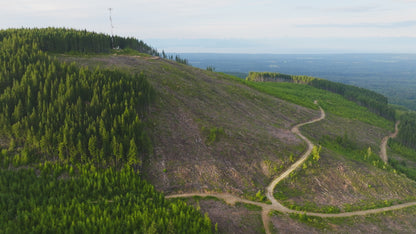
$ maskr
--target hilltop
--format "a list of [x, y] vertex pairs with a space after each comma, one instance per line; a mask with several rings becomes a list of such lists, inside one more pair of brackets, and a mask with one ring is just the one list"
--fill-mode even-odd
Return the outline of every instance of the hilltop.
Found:
[[[78, 63], [91, 65], [95, 63], [105, 67], [110, 66], [127, 69], [139, 73], [148, 74], [148, 80], [154, 86], [159, 97], [150, 112], [149, 118], [154, 146], [154, 154], [150, 156], [144, 167], [146, 176], [156, 187], [168, 192], [191, 191], [227, 191], [242, 195], [253, 195], [267, 184], [269, 179], [290, 165], [290, 156], [296, 158], [307, 146], [290, 132], [290, 127], [320, 113], [316, 110], [312, 110], [283, 101], [253, 89], [224, 74], [217, 74], [162, 59], [148, 59], [141, 57], [117, 56], [111, 55], [97, 58], [73, 58]], [[65, 55], [64, 60], [69, 61], [69, 57]], [[280, 165], [277, 169], [272, 169], [276, 165]]]
[[[314, 86], [309, 78], [301, 78], [308, 82], [256, 82], [197, 68], [167, 58], [144, 43], [133, 39], [117, 38], [126, 45], [113, 51], [109, 36], [60, 29], [34, 30], [34, 39], [31, 30], [2, 32], [3, 71], [10, 71], [7, 60], [20, 72], [1, 73], [3, 78], [13, 74], [15, 78], [3, 81], [1, 100], [3, 110], [1, 140], [3, 173], [13, 177], [13, 169], [33, 168], [35, 174], [55, 174], [54, 184], [59, 184], [62, 178], [78, 178], [81, 174], [84, 181], [92, 180], [86, 175], [97, 175], [103, 185], [92, 190], [115, 186], [107, 182], [114, 172], [133, 187], [118, 189], [117, 195], [108, 189], [89, 198], [87, 190], [78, 204], [88, 201], [98, 205], [91, 209], [99, 210], [119, 199], [131, 199], [128, 190], [136, 190], [128, 178], [135, 181], [144, 178], [159, 191], [172, 197], [182, 194], [193, 194], [197, 197], [166, 200], [146, 182], [136, 196], [144, 199], [138, 206], [155, 201], [149, 207], [174, 218], [170, 222], [163, 220], [152, 223], [149, 215], [141, 221], [150, 230], [165, 232], [171, 228], [192, 227], [194, 232], [215, 231], [211, 223], [218, 223], [219, 232], [255, 232], [272, 231], [295, 232], [327, 230], [337, 232], [370, 230], [380, 232], [414, 230], [415, 207], [360, 217], [315, 217], [315, 213], [341, 213], [387, 207], [415, 200], [416, 184], [412, 175], [416, 158], [411, 142], [402, 142], [407, 130], [414, 126], [410, 115], [396, 116], [383, 96], [366, 90], [342, 86], [343, 94]], [[269, 213], [266, 187], [302, 157], [305, 161], [272, 189], [274, 198], [292, 211], [283, 209]], [[393, 132], [396, 118], [402, 120], [398, 140], [389, 140], [388, 147], [389, 162], [385, 163], [380, 157], [382, 139]], [[23, 65], [6, 56], [15, 49], [20, 54], [35, 60]], [[220, 199], [237, 199], [238, 203], [229, 206]], [[73, 44], [70, 36], [82, 38], [84, 44]], [[99, 48], [88, 50], [95, 40], [102, 41]], [[200, 198], [208, 195], [227, 194], [216, 197]], [[152, 191], [145, 195], [140, 195], [141, 190]], [[65, 35], [58, 40], [50, 35]], [[49, 41], [42, 40], [42, 35], [48, 35]], [[196, 208], [185, 206], [182, 199]], [[327, 85], [326, 81], [320, 79], [317, 83]], [[286, 79], [297, 79], [293, 76], [282, 76]], [[310, 149], [314, 157], [304, 153]], [[32, 46], [24, 42], [34, 40]], [[54, 68], [58, 73], [49, 75]], [[334, 82], [331, 87], [341, 87]], [[17, 42], [9, 37], [20, 38]], [[128, 217], [130, 210], [123, 213]], [[309, 144], [301, 135], [310, 140]]]
[[[337, 94], [300, 84], [286, 83], [248, 83], [221, 73], [215, 73], [187, 66], [159, 58], [151, 59], [140, 56], [127, 56], [110, 55], [94, 57], [73, 57], [63, 56], [58, 58], [67, 61], [75, 61], [83, 66], [100, 66], [126, 69], [132, 72], [142, 72], [149, 75], [149, 81], [157, 91], [159, 97], [149, 115], [151, 132], [155, 150], [143, 166], [144, 176], [158, 188], [168, 194], [186, 193], [191, 192], [196, 194], [226, 192], [245, 198], [265, 202], [265, 189], [272, 179], [287, 169], [306, 149], [306, 144], [290, 131], [291, 127], [319, 116], [319, 112], [312, 102], [317, 99], [327, 112], [327, 118], [319, 123], [303, 127], [301, 131], [316, 144], [323, 146], [319, 163], [309, 166], [297, 172], [277, 186], [275, 193], [278, 199], [288, 206], [297, 209], [322, 212], [340, 212], [388, 206], [414, 200], [415, 182], [396, 172], [379, 158], [381, 140], [393, 131], [394, 122], [379, 116]], [[207, 200], [198, 200], [198, 205], [204, 204], [215, 222], [219, 222], [221, 230], [233, 230], [225, 228], [230, 222], [236, 230], [251, 230], [256, 232], [261, 229], [261, 223], [256, 225], [257, 231], [253, 230], [239, 218], [227, 214], [227, 212], [237, 212], [251, 217], [249, 223], [256, 223], [258, 219], [253, 211], [245, 211], [245, 207], [225, 208], [218, 202]], [[279, 223], [284, 217], [279, 215], [272, 217], [273, 223]], [[388, 227], [378, 224], [380, 230]], [[358, 223], [356, 229], [362, 229]]]

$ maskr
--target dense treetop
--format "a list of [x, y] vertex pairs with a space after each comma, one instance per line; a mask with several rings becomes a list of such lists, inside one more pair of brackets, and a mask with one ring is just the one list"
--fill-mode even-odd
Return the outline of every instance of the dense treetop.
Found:
[[1, 61], [0, 84], [0, 121], [1, 131], [8, 141], [12, 142], [9, 150], [20, 149], [31, 152], [30, 157], [34, 160], [38, 157], [50, 159], [59, 156], [60, 160], [75, 162], [95, 161], [97, 163], [116, 165], [120, 163], [139, 164], [138, 155], [145, 153], [151, 149], [151, 144], [143, 128], [142, 116], [154, 97], [154, 91], [142, 74], [131, 75], [118, 71], [103, 70], [97, 69], [92, 71], [87, 68], [78, 68], [74, 65], [64, 64], [52, 59], [37, 48], [36, 44], [26, 44], [23, 39], [12, 38], [3, 40], [0, 57]]
[[0, 223], [0, 229], [8, 233], [32, 232], [36, 233], [53, 232], [88, 233], [107, 232], [134, 233], [211, 233], [211, 223], [209, 218], [181, 201], [168, 201], [139, 175], [142, 161], [151, 156], [152, 144], [146, 131], [146, 113], [155, 97], [155, 92], [144, 74], [131, 74], [116, 70], [80, 68], [74, 64], [61, 63], [49, 56], [47, 52], [107, 53], [113, 47], [128, 48], [155, 55], [155, 50], [140, 41], [130, 38], [113, 37], [84, 31], [48, 28], [44, 29], [13, 29], [0, 31]]
[[130, 37], [126, 38], [117, 36], [113, 37], [105, 34], [91, 32], [84, 30], [82, 31], [73, 29], [59, 28], [42, 28], [38, 29], [14, 29], [0, 30], [0, 42], [5, 38], [15, 38], [17, 37], [25, 40], [30, 43], [36, 43], [40, 50], [57, 53], [73, 52], [86, 53], [108, 53], [114, 48], [124, 49], [128, 48], [136, 50], [142, 53], [159, 56], [157, 50], [151, 47], [142, 41]]
[[400, 121], [401, 121], [399, 126], [400, 130], [398, 135], [397, 140], [404, 145], [411, 148], [416, 149], [416, 114], [414, 113], [406, 113], [400, 117]]
[[[93, 166], [81, 166], [74, 168], [70, 166], [63, 167], [46, 164], [40, 169], [41, 175], [37, 175], [36, 170], [30, 169], [8, 170], [0, 169], [0, 190], [2, 194], [0, 198], [0, 230], [4, 233], [138, 233], [211, 233], [211, 221], [207, 215], [203, 215], [197, 210], [181, 201], [167, 201], [162, 194], [154, 190], [153, 186], [146, 182], [130, 168], [125, 168], [119, 171], [115, 171], [110, 168], [103, 171], [96, 171]], [[73, 171], [77, 171], [76, 176]]]

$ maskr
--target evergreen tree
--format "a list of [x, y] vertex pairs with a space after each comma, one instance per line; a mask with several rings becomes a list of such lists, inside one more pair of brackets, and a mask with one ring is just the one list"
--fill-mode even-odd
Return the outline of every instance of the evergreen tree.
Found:
[[136, 145], [134, 139], [132, 139], [131, 138], [129, 146], [130, 145], [127, 157], [128, 161], [127, 165], [128, 164], [130, 166], [135, 166], [138, 162], [138, 150]]

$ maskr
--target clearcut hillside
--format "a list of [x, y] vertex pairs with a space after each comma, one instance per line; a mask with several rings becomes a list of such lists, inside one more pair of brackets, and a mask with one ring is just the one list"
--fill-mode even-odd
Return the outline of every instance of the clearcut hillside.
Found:
[[[146, 74], [157, 94], [156, 101], [149, 114], [148, 125], [154, 146], [153, 152], [144, 162], [142, 172], [149, 181], [167, 194], [188, 193], [230, 193], [253, 200], [266, 201], [264, 195], [265, 187], [278, 175], [287, 169], [306, 149], [306, 143], [289, 130], [295, 125], [317, 117], [319, 112], [314, 104], [315, 99], [327, 112], [327, 118], [316, 124], [303, 127], [301, 131], [316, 144], [322, 146], [318, 163], [309, 162], [275, 188], [275, 197], [289, 207], [306, 211], [335, 213], [389, 206], [415, 200], [416, 183], [381, 160], [379, 156], [381, 140], [394, 131], [394, 122], [377, 115], [366, 108], [346, 99], [341, 95], [302, 84], [288, 83], [260, 83], [245, 81], [223, 74], [199, 69], [158, 57], [151, 57], [139, 54], [133, 55], [110, 54], [97, 56], [57, 56], [61, 61], [69, 61], [92, 68], [96, 66]], [[190, 201], [208, 213], [224, 232], [234, 230], [260, 232], [265, 229], [257, 222], [261, 212], [242, 207], [226, 209], [217, 201], [207, 199], [196, 202]], [[316, 230], [350, 230], [334, 221], [323, 220]], [[385, 223], [377, 221], [371, 225], [377, 230], [412, 230], [412, 226], [404, 224], [392, 228]], [[278, 215], [272, 217], [273, 230], [279, 230], [282, 218]], [[303, 224], [293, 221], [288, 230], [297, 230], [300, 226], [304, 228], [314, 222]], [[357, 225], [351, 230], [366, 230], [364, 225]], [[244, 218], [231, 215], [239, 209]], [[412, 218], [412, 212], [401, 212], [409, 215], [404, 218]], [[385, 216], [399, 220], [394, 214]]]
[[[77, 30], [48, 28], [44, 29], [15, 29], [0, 31], [0, 109], [0, 148], [0, 195], [1, 216], [0, 229], [27, 232], [46, 232], [52, 230], [72, 230], [76, 232], [110, 232], [125, 227], [121, 232], [165, 233], [170, 232], [219, 233], [328, 232], [410, 232], [414, 231], [416, 191], [415, 121], [412, 113], [392, 108], [382, 95], [355, 87], [347, 87], [326, 80], [267, 73], [272, 79], [245, 80], [224, 74], [189, 66], [184, 58], [165, 56], [138, 39], [117, 37]], [[380, 155], [384, 148], [382, 140], [388, 138], [386, 162]], [[400, 120], [397, 139], [392, 139], [396, 120]], [[281, 177], [275, 187], [268, 186]], [[406, 207], [395, 210], [400, 203]]]

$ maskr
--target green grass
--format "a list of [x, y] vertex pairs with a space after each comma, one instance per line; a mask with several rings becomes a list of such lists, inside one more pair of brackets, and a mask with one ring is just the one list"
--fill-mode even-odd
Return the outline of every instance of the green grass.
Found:
[[377, 154], [375, 154], [371, 148], [362, 148], [353, 141], [346, 136], [333, 138], [327, 135], [323, 137], [319, 140], [319, 144], [321, 144], [325, 148], [358, 162], [361, 162], [369, 164], [380, 169], [387, 169], [391, 170], [392, 168], [385, 164]]
[[[416, 207], [410, 207], [408, 208], [363, 216], [328, 218], [313, 217], [303, 214], [291, 214], [286, 216], [298, 223], [307, 225], [308, 231], [315, 233], [367, 233], [365, 232], [374, 233], [414, 233], [415, 225], [415, 215]], [[286, 215], [275, 212], [272, 212], [274, 216], [284, 219]]]
[[395, 158], [391, 157], [389, 159], [389, 163], [393, 168], [399, 172], [404, 174], [405, 175], [409, 178], [416, 181], [416, 168], [409, 165], [407, 164], [412, 164], [416, 163], [416, 151], [412, 149], [402, 145], [399, 143], [393, 140], [394, 141], [389, 141], [389, 146], [393, 152], [399, 154], [402, 159], [403, 160], [399, 160]]
[[392, 150], [393, 151], [399, 154], [403, 157], [411, 161], [416, 162], [416, 152], [415, 150], [408, 147], [402, 145], [396, 141], [395, 140], [391, 140], [388, 144], [389, 146]]
[[308, 216], [305, 214], [297, 214], [293, 213], [289, 215], [290, 217], [291, 218], [299, 221], [313, 227], [323, 230], [331, 229], [331, 228], [326, 219], [318, 217], [312, 216]]
[[[290, 178], [286, 179], [277, 185], [274, 192], [276, 199], [281, 200], [283, 204], [291, 209], [302, 211], [306, 211], [326, 213], [336, 213], [372, 209], [390, 206], [396, 204], [406, 201], [410, 201], [414, 199], [414, 197], [408, 197], [403, 200], [396, 199], [384, 200], [375, 200], [371, 199], [361, 200], [353, 204], [343, 204], [342, 206], [338, 207], [330, 205], [319, 206], [313, 202], [307, 201], [303, 201], [302, 204], [298, 204], [290, 199], [294, 197], [304, 197], [308, 196], [308, 191], [307, 187], [300, 189], [294, 189], [289, 186], [289, 183], [298, 183], [306, 176], [310, 175], [311, 171], [321, 170], [319, 163], [314, 163], [311, 156], [304, 164], [305, 168], [300, 169], [300, 168], [291, 174]], [[380, 169], [389, 171], [393, 173], [394, 169], [390, 165], [386, 164], [380, 159], [378, 155], [374, 154], [371, 149], [362, 148], [347, 137], [337, 137], [334, 139], [328, 136], [324, 136], [319, 142], [324, 148], [357, 162], [361, 164], [366, 164], [371, 167], [376, 167]], [[372, 188], [369, 183], [368, 188]]]
[[308, 108], [317, 109], [317, 107], [314, 103], [314, 99], [318, 101], [320, 106], [327, 112], [350, 119], [357, 120], [387, 129], [393, 129], [393, 123], [371, 112], [367, 109], [351, 101], [347, 100], [340, 95], [306, 85], [302, 84], [279, 82], [257, 82], [243, 81], [245, 84], [258, 90], [269, 94], [276, 97]]
[[251, 211], [262, 211], [262, 208], [259, 206], [251, 204], [238, 202], [237, 201], [236, 206], [241, 206], [246, 208]]
[[207, 135], [206, 139], [206, 143], [207, 145], [211, 145], [213, 143], [220, 140], [219, 139], [219, 138], [225, 135], [224, 131], [222, 127], [215, 127], [209, 128], [209, 129], [203, 126], [201, 129], [204, 135]]

